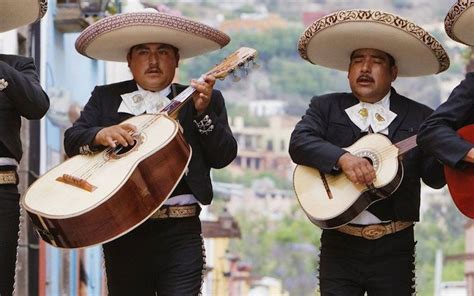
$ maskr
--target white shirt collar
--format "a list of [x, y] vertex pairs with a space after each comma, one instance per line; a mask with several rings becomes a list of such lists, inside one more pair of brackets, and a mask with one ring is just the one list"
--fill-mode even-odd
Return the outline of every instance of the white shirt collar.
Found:
[[160, 91], [156, 92], [146, 90], [143, 88], [137, 83], [137, 87], [140, 93], [144, 96], [149, 93], [157, 93], [161, 96], [163, 97], [167, 97], [171, 92], [171, 84], [169, 85], [165, 88]]
[[380, 105], [385, 108], [388, 109], [390, 109], [390, 101], [391, 91], [389, 91], [382, 99], [372, 104], [375, 105]]
[[155, 92], [150, 91], [143, 89], [138, 83], [137, 85], [138, 90], [130, 93], [122, 94], [122, 102], [119, 107], [118, 112], [123, 112], [135, 115], [139, 115], [145, 113], [151, 114], [155, 114], [159, 113], [161, 109], [167, 105], [171, 101], [166, 97], [171, 91], [171, 85], [169, 85], [161, 91]]
[[388, 135], [388, 127], [392, 121], [396, 118], [397, 114], [391, 111], [390, 110], [390, 98], [391, 92], [389, 91], [387, 95], [380, 100], [374, 103], [359, 102], [359, 103], [344, 110], [354, 124], [360, 128], [362, 132], [367, 132], [370, 125], [372, 129], [375, 133], [382, 133]]

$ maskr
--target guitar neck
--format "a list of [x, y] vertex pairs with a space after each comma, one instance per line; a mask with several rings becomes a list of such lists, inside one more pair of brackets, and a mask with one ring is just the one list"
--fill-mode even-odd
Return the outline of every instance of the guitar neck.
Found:
[[183, 106], [196, 90], [193, 87], [189, 86], [188, 87], [174, 98], [171, 101], [171, 102], [166, 105], [161, 111], [169, 115], [170, 117], [175, 118], [177, 115], [177, 113], [180, 109]]
[[416, 139], [417, 136], [415, 135], [410, 137], [395, 144], [394, 145], [399, 149], [399, 153], [397, 154], [401, 155], [405, 153], [413, 148], [417, 146]]

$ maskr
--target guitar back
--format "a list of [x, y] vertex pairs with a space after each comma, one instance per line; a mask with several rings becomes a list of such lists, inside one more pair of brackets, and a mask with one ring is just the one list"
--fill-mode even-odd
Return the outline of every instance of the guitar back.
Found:
[[[449, 191], [455, 204], [460, 211], [469, 218], [474, 219], [474, 194], [471, 185], [474, 184], [474, 165], [471, 164], [468, 168], [461, 170], [454, 169], [448, 166], [444, 167], [445, 176]], [[470, 143], [474, 143], [474, 125], [469, 125], [458, 130], [458, 134], [464, 139]]]

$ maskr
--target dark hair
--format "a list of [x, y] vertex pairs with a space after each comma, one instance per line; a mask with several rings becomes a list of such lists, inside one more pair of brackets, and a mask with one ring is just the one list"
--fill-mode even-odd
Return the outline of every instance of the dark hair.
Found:
[[[396, 62], [393, 56], [390, 54], [384, 51], [380, 50], [382, 52], [387, 55], [389, 63], [390, 68], [396, 65]], [[354, 53], [358, 50], [357, 49], [353, 51], [350, 56], [350, 61], [352, 61]]]
[[388, 57], [389, 61], [389, 66], [392, 67], [396, 65], [396, 62], [394, 58], [391, 54], [385, 52], [385, 53]]

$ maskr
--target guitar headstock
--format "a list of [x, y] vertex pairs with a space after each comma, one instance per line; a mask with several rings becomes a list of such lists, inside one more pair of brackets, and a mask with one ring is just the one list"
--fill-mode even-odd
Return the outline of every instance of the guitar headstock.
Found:
[[[237, 50], [228, 56], [208, 72], [202, 75], [198, 80], [202, 82], [205, 75], [212, 75], [217, 79], [223, 79], [230, 74], [232, 74], [235, 81], [241, 80], [237, 73], [240, 70], [246, 75], [251, 68], [259, 66], [255, 62], [257, 51], [253, 48], [242, 47]], [[189, 87], [176, 96], [170, 103], [160, 110], [161, 113], [167, 114], [173, 118], [176, 118], [178, 111], [197, 89], [190, 86]]]
[[257, 52], [255, 49], [246, 47], [241, 47], [231, 54], [218, 64], [212, 69], [205, 74], [208, 75], [213, 75], [217, 79], [223, 79], [232, 73], [235, 81], [241, 80], [237, 73], [240, 69], [246, 75], [251, 68], [259, 66], [255, 62], [257, 56]]

